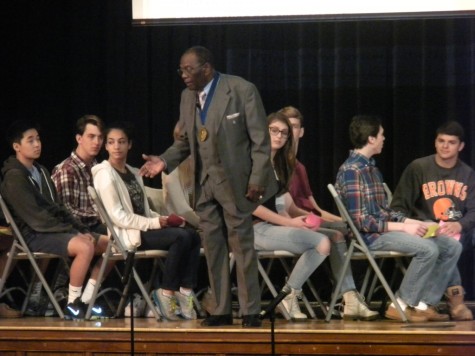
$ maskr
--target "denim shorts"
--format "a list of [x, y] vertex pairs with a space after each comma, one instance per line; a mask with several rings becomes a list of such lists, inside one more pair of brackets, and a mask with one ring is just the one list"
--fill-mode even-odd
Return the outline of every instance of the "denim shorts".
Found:
[[71, 239], [79, 234], [79, 232], [73, 230], [69, 232], [53, 233], [48, 233], [34, 232], [27, 237], [26, 241], [29, 247], [32, 252], [40, 252], [49, 253], [65, 257], [68, 257], [68, 245]]

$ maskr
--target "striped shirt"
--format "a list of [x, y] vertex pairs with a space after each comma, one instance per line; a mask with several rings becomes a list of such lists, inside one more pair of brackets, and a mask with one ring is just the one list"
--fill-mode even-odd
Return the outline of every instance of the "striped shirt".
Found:
[[348, 158], [338, 170], [335, 187], [347, 209], [351, 218], [360, 232], [367, 245], [369, 245], [383, 233], [388, 231], [387, 222], [402, 222], [406, 217], [401, 213], [391, 210], [388, 204], [383, 185], [383, 178], [381, 173], [375, 165], [375, 161], [373, 158], [369, 159], [355, 151], [351, 151]]
[[59, 199], [71, 213], [85, 225], [91, 227], [101, 222], [99, 217], [95, 209], [95, 205], [88, 193], [87, 187], [90, 185], [93, 186], [91, 167], [98, 163], [95, 159], [89, 166], [73, 151], [69, 157], [59, 164], [53, 169], [52, 178], [58, 193]]

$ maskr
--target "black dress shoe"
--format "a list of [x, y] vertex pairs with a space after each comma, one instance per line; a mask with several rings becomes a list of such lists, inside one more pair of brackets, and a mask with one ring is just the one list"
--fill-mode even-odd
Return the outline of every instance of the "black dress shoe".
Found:
[[216, 326], [233, 325], [233, 318], [231, 314], [225, 314], [223, 315], [212, 315], [204, 319], [201, 323], [202, 326]]
[[260, 327], [262, 324], [262, 320], [260, 319], [258, 314], [253, 314], [249, 315], [245, 315], [243, 316], [242, 325], [244, 327]]

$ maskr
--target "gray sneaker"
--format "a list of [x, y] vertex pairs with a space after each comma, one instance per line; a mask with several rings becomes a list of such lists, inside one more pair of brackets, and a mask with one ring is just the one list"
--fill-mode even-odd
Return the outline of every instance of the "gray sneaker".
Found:
[[130, 317], [131, 315], [132, 309], [133, 307], [133, 313], [134, 317], [141, 317], [144, 309], [145, 307], [145, 301], [140, 294], [136, 293], [134, 295], [133, 301], [128, 303], [124, 310], [124, 317]]
[[190, 320], [194, 320], [197, 319], [197, 315], [195, 310], [194, 308], [193, 299], [193, 295], [191, 294], [187, 296], [176, 290], [175, 295], [176, 299], [177, 299], [181, 309], [181, 316], [186, 319]]
[[180, 317], [176, 315], [177, 304], [177, 300], [175, 296], [167, 296], [163, 295], [163, 289], [159, 288], [152, 292], [153, 299], [155, 303], [158, 307], [162, 316], [166, 319], [170, 321], [176, 321], [180, 320]]

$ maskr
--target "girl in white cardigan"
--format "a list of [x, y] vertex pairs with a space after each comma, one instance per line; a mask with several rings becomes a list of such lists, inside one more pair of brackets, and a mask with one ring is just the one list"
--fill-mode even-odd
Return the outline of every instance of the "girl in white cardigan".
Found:
[[139, 250], [157, 249], [168, 250], [168, 256], [165, 262], [165, 268], [159, 288], [152, 292], [153, 298], [163, 316], [169, 320], [179, 320], [178, 314], [187, 319], [196, 319], [196, 313], [193, 308], [192, 297], [192, 289], [196, 286], [200, 249], [200, 237], [194, 230], [182, 227], [178, 227], [169, 220], [167, 216], [161, 216], [150, 209], [146, 196], [142, 179], [138, 174], [138, 169], [126, 164], [128, 151], [132, 148], [132, 140], [131, 131], [126, 123], [117, 123], [108, 128], [105, 139], [105, 148], [109, 155], [109, 159], [93, 167], [93, 172], [94, 185], [104, 204], [115, 226], [115, 230], [122, 241], [128, 248], [138, 247]]

